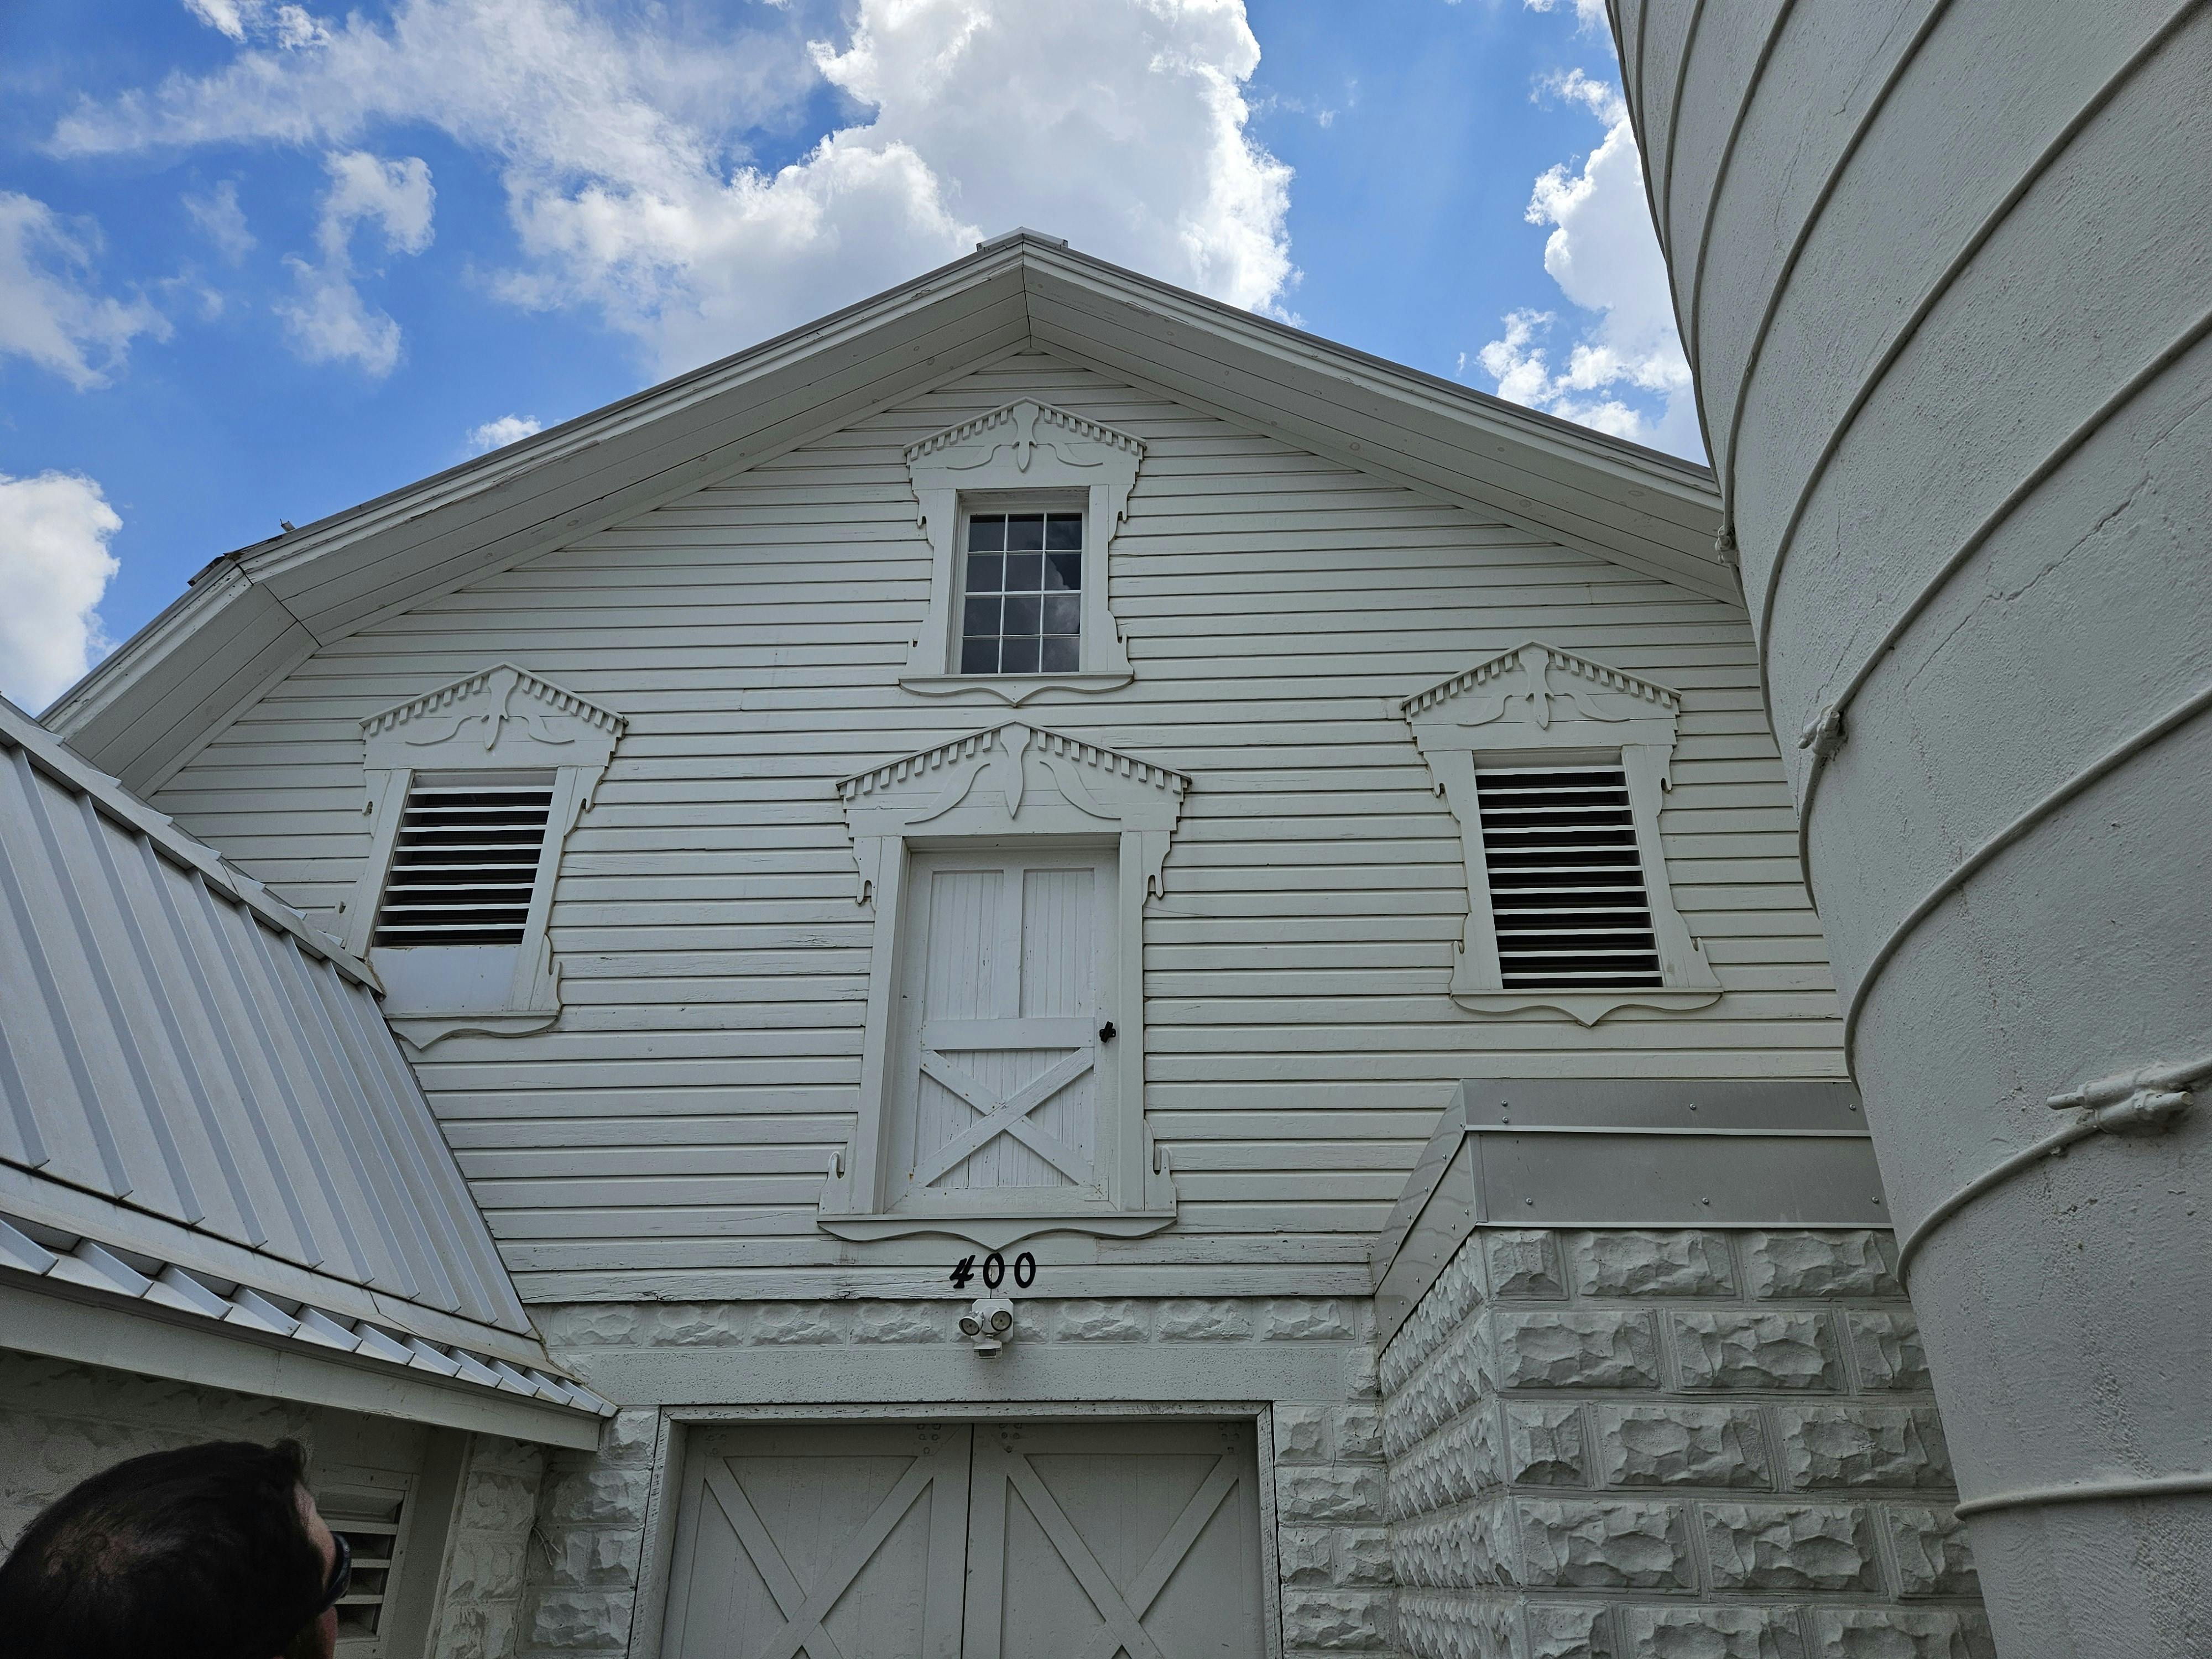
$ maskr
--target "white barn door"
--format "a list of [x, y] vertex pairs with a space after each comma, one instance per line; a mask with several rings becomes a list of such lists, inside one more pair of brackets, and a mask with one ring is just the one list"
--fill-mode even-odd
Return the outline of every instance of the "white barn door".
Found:
[[1019, 1424], [769, 1426], [696, 1432], [687, 1462], [662, 1652], [670, 1659], [1261, 1659], [1266, 1650], [1254, 1430], [1249, 1423]]
[[1259, 1659], [1264, 1652], [1255, 1455], [1250, 1424], [1045, 1425], [1024, 1423], [976, 1426], [971, 1491], [963, 1659]]
[[921, 853], [910, 864], [888, 1150], [896, 1179], [895, 1208], [984, 1212], [1004, 1205], [1007, 1188], [1024, 1189], [1024, 1197], [1092, 1206], [1105, 1200], [1100, 1103], [1112, 1098], [1119, 1049], [1103, 1039], [1102, 988], [1115, 984], [1116, 936], [1109, 922], [1117, 874], [1114, 852], [1080, 849], [1055, 852]]
[[880, 1424], [704, 1431], [694, 1437], [681, 1500], [663, 1654], [672, 1659], [959, 1659], [970, 1434], [968, 1425]]

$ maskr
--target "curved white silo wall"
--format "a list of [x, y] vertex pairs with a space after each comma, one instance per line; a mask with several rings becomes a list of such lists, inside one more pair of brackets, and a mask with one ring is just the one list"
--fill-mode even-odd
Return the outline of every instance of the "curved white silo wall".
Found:
[[[2200, 1103], [2116, 1086], [2164, 1132], [2097, 1133], [1952, 1201], [2020, 1151], [2088, 1116], [2046, 1099], [2140, 1067], [2186, 1066], [2212, 1053], [2212, 6], [2165, 0], [1613, 0], [1627, 90], [1762, 653], [1772, 719], [1790, 758], [1811, 872], [1850, 1019], [1850, 1039], [1929, 1352], [2004, 1659], [2212, 1655], [2212, 1082]], [[1799, 749], [1796, 736], [1829, 711], [1830, 738]]]

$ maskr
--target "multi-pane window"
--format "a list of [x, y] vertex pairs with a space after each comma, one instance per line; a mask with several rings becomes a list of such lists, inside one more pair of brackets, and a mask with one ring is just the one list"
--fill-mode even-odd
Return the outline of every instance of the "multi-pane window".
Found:
[[1507, 990], [1547, 988], [1656, 988], [1663, 984], [1626, 775], [1620, 766], [1479, 769], [1476, 775], [1483, 842], [1503, 985]]
[[1084, 517], [1079, 512], [972, 513], [968, 519], [959, 672], [969, 674], [1026, 674], [1080, 671], [1080, 628]]

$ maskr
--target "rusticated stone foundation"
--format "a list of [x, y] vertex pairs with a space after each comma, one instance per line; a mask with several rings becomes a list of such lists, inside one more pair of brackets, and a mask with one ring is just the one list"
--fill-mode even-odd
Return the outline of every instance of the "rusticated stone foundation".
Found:
[[[1088, 1382], [1052, 1397], [1076, 1403], [1123, 1397], [1145, 1351], [1199, 1361], [1207, 1379], [1199, 1397], [1271, 1400], [1278, 1553], [1285, 1659], [1394, 1658], [1391, 1580], [1372, 1307], [1365, 1297], [1065, 1298], [1021, 1297], [1016, 1344], [1078, 1362]], [[958, 1349], [950, 1303], [856, 1302], [561, 1304], [532, 1310], [552, 1351], [588, 1378], [605, 1355], [730, 1350], [728, 1374], [760, 1391], [745, 1404], [783, 1402], [777, 1356], [836, 1350], [844, 1375], [856, 1377], [890, 1355], [918, 1401], [943, 1397], [948, 1416], [989, 1415], [969, 1382], [950, 1396], [932, 1395], [931, 1376], [969, 1378], [977, 1361]], [[647, 1510], [660, 1454], [657, 1410], [631, 1407], [618, 1414], [597, 1453], [552, 1453], [538, 1514], [520, 1651], [530, 1659], [584, 1655], [611, 1659], [631, 1647]], [[1262, 1384], [1283, 1355], [1296, 1354], [1310, 1386], [1288, 1398]], [[928, 1370], [929, 1356], [950, 1352], [957, 1364], [944, 1373]]]
[[1471, 1236], [1381, 1355], [1390, 1563], [1397, 1589], [1396, 1641], [1418, 1659], [1991, 1659], [1992, 1648], [1963, 1533], [1952, 1514], [1953, 1478], [1911, 1310], [1895, 1279], [1891, 1239], [1879, 1232], [1490, 1231]]

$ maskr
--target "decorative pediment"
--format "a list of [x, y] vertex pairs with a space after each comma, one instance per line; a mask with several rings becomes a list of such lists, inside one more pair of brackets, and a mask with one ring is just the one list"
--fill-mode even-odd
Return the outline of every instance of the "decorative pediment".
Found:
[[1040, 447], [1049, 452], [1048, 460], [1085, 471], [1108, 465], [1117, 456], [1132, 475], [1146, 453], [1140, 440], [1054, 406], [1024, 398], [963, 422], [908, 446], [903, 453], [909, 467], [966, 473], [988, 466], [1003, 453], [1017, 476], [1029, 475]]
[[1680, 710], [1680, 696], [1668, 689], [1552, 646], [1532, 641], [1486, 660], [1402, 701], [1400, 711], [1409, 721], [1436, 712], [1456, 725], [1474, 727], [1501, 720], [1547, 728], [1556, 718], [1580, 718], [1607, 725], [1659, 715], [1671, 720]]
[[371, 769], [505, 767], [605, 767], [626, 726], [626, 719], [516, 665], [501, 662], [381, 712], [361, 722]]
[[860, 868], [860, 902], [871, 902], [881, 842], [888, 837], [1126, 833], [1141, 837], [1148, 896], [1162, 893], [1164, 860], [1191, 780], [1183, 773], [1073, 737], [1011, 721], [910, 754], [842, 780], [837, 787]]

